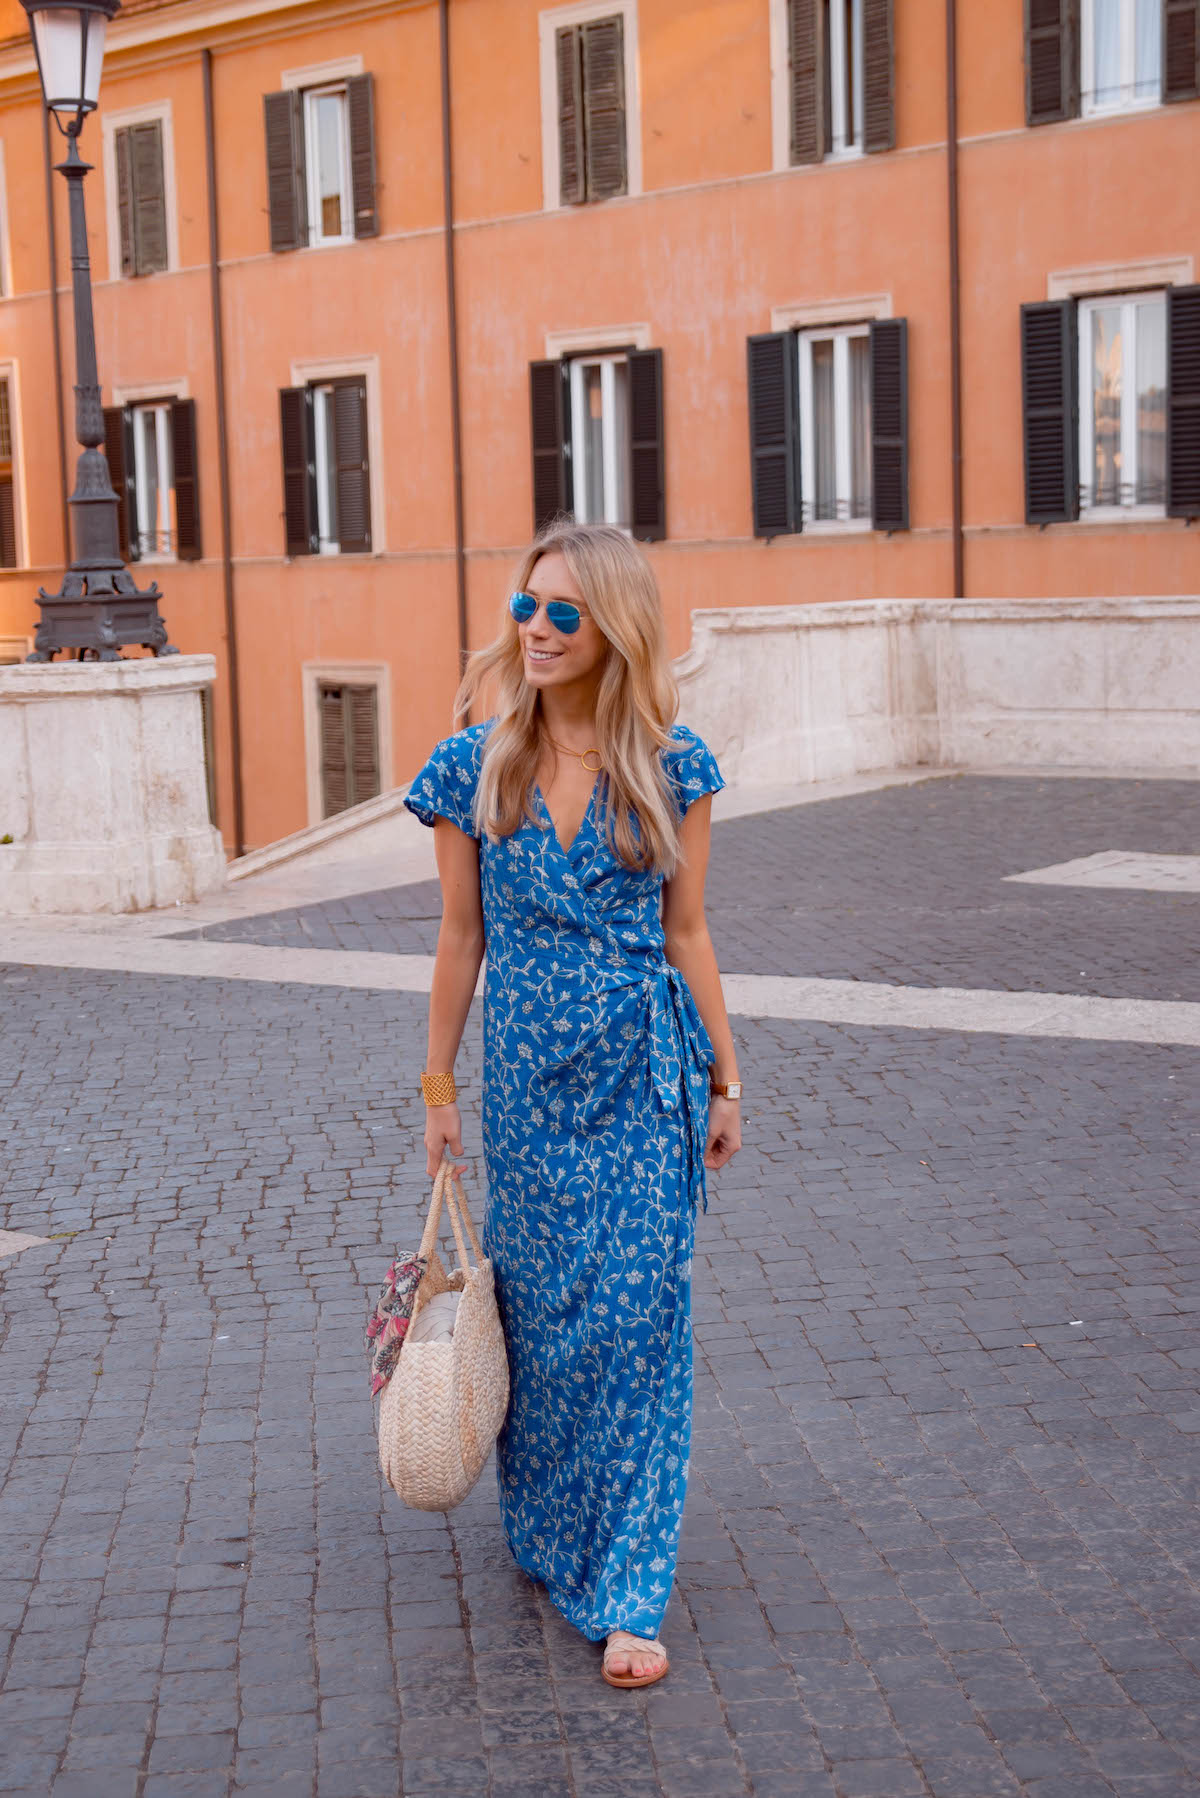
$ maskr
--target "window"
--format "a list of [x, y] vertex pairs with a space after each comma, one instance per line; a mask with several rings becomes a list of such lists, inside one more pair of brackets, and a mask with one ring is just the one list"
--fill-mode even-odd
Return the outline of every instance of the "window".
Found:
[[807, 524], [851, 524], [871, 520], [871, 421], [869, 324], [825, 332], [805, 332], [799, 338], [799, 368], [803, 520]]
[[280, 395], [287, 555], [356, 553], [372, 550], [367, 388], [366, 375], [353, 374], [283, 390]]
[[319, 681], [317, 691], [320, 752], [320, 781], [322, 817], [329, 817], [380, 794], [380, 755], [377, 686]]
[[1159, 105], [1162, 95], [1162, 44], [1163, 0], [1083, 0], [1082, 67], [1082, 98], [1085, 113]]
[[626, 192], [626, 139], [624, 79], [624, 19], [618, 15], [559, 28], [556, 34], [560, 160], [560, 203], [564, 205], [605, 198]]
[[895, 140], [893, 89], [893, 0], [772, 0], [773, 105], [775, 117], [775, 166], [820, 161], [826, 156], [880, 152], [892, 148]]
[[1163, 510], [1166, 498], [1166, 405], [1167, 357], [1165, 295], [1159, 294], [1097, 298], [1078, 305], [1080, 376], [1080, 501], [1082, 513], [1100, 509], [1146, 507]]
[[877, 317], [868, 323], [842, 323], [771, 332], [747, 340], [753, 526], [755, 535], [766, 538], [808, 529], [867, 528], [889, 532], [909, 530], [907, 387], [907, 320]]
[[0, 567], [12, 568], [17, 566], [16, 520], [11, 383], [7, 375], [0, 375]]
[[270, 247], [276, 251], [337, 245], [378, 234], [374, 132], [373, 77], [358, 73], [339, 80], [287, 88], [264, 97]]
[[123, 276], [137, 276], [164, 271], [168, 266], [166, 202], [161, 119], [120, 128], [115, 133], [121, 272]]
[[581, 522], [605, 522], [625, 527], [640, 541], [658, 540], [665, 536], [665, 480], [661, 350], [632, 348], [624, 351], [582, 352], [530, 365], [535, 531], [560, 513], [570, 513]]
[[580, 522], [625, 525], [629, 524], [628, 367], [624, 354], [573, 358], [570, 364], [574, 517]]
[[201, 554], [198, 504], [195, 405], [190, 399], [163, 397], [105, 409], [105, 448], [112, 483], [118, 497], [118, 524], [122, 554], [127, 560], [154, 559], [198, 560]]

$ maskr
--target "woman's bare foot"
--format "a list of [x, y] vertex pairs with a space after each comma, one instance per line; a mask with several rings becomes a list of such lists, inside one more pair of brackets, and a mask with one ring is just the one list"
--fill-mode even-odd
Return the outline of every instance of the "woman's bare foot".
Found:
[[666, 1652], [659, 1640], [641, 1638], [622, 1630], [609, 1633], [602, 1664], [603, 1677], [609, 1684], [620, 1687], [642, 1686], [653, 1683], [665, 1676], [670, 1667]]

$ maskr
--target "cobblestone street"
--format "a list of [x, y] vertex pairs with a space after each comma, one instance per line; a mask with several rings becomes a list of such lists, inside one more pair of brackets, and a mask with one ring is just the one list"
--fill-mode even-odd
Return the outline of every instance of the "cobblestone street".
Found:
[[[424, 999], [417, 991], [0, 962], [0, 1104], [5, 1122], [0, 1227], [47, 1239], [0, 1262], [0, 1791], [40, 1798], [679, 1798], [1182, 1798], [1200, 1791], [1200, 1101], [1200, 1050], [1181, 1042], [1003, 1035], [987, 1029], [993, 991], [1200, 1001], [1200, 894], [1006, 884], [1007, 876], [1111, 849], [1197, 854], [1200, 787], [1184, 782], [962, 777], [883, 789], [717, 824], [710, 886], [714, 940], [729, 972], [978, 989], [979, 1020], [961, 1031], [735, 1016], [746, 1097], [745, 1151], [713, 1185], [696, 1244], [696, 1432], [678, 1583], [664, 1630], [672, 1675], [647, 1693], [616, 1693], [601, 1683], [598, 1656], [513, 1566], [500, 1535], [492, 1475], [448, 1518], [406, 1512], [380, 1484], [360, 1333], [391, 1249], [419, 1235]], [[218, 942], [423, 957], [436, 940], [436, 890], [424, 882], [193, 928], [171, 938], [182, 953]], [[477, 1151], [478, 1023], [459, 1061], [470, 1152]]]

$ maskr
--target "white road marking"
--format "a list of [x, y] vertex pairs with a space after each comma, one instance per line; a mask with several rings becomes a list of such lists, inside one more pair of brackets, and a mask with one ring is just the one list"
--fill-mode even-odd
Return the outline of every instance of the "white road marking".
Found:
[[17, 1231], [0, 1229], [0, 1260], [16, 1256], [32, 1247], [42, 1245], [49, 1239], [34, 1235]]
[[[733, 1015], [870, 1026], [1200, 1046], [1200, 1003], [974, 989], [911, 987], [878, 983], [780, 976], [731, 974], [723, 977], [727, 1003]], [[288, 983], [349, 989], [428, 993], [435, 958], [357, 951], [332, 951], [162, 938], [128, 938], [18, 928], [9, 929], [0, 954], [9, 963], [154, 975]]]
[[1110, 850], [1074, 860], [1003, 877], [1009, 882], [1185, 893], [1200, 893], [1200, 855], [1172, 854]]

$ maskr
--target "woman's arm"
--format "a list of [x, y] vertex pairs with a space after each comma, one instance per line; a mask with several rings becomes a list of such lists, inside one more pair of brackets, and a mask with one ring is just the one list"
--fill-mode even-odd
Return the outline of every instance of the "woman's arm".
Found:
[[[713, 1079], [721, 1084], [738, 1080], [736, 1054], [722, 991], [720, 977], [704, 911], [704, 889], [710, 845], [711, 795], [704, 795], [689, 807], [680, 829], [681, 860], [675, 874], [664, 883], [663, 916], [667, 959], [683, 974], [714, 1048]], [[705, 1167], [713, 1171], [725, 1165], [741, 1146], [740, 1101], [715, 1096], [711, 1099]]]
[[[431, 989], [426, 1070], [431, 1073], [452, 1072], [484, 954], [485, 944], [480, 887], [478, 842], [441, 816], [434, 825], [435, 850], [442, 893], [442, 915]], [[454, 1156], [464, 1155], [459, 1106], [454, 1104], [427, 1107], [424, 1141], [427, 1151], [427, 1173], [433, 1177], [447, 1149]]]

